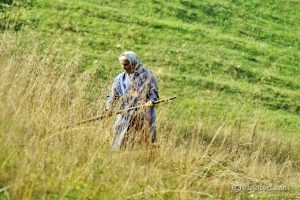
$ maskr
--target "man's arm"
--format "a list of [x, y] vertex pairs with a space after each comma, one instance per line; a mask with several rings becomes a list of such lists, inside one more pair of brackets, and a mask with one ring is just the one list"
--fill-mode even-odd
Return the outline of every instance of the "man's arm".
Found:
[[147, 101], [145, 105], [149, 107], [153, 107], [154, 106], [153, 102], [158, 100], [159, 98], [159, 88], [158, 88], [156, 80], [152, 72], [149, 72], [150, 78], [149, 85], [148, 83], [148, 88]]
[[106, 107], [104, 111], [108, 112], [109, 110], [110, 112], [115, 105], [116, 105], [117, 101], [118, 100], [120, 96], [119, 89], [119, 81], [118, 76], [114, 81], [113, 85], [112, 86], [112, 90], [110, 94], [108, 96], [107, 94], [106, 101]]

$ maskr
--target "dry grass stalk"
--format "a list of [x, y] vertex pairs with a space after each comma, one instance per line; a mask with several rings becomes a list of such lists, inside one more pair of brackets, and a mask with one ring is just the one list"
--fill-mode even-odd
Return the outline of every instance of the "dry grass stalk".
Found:
[[[14, 46], [14, 40], [7, 36], [0, 41], [0, 64], [1, 69], [0, 78], [0, 147], [1, 151], [0, 158], [1, 162], [0, 169], [0, 197], [8, 199], [64, 199], [68, 198], [83, 199], [95, 199], [99, 198], [112, 199], [128, 198], [133, 199], [178, 199], [221, 198], [248, 198], [250, 194], [256, 197], [273, 195], [269, 192], [235, 193], [231, 188], [234, 183], [249, 184], [259, 183], [290, 186], [290, 191], [275, 193], [279, 196], [296, 195], [299, 182], [299, 167], [295, 158], [299, 157], [299, 153], [291, 149], [299, 149], [299, 143], [290, 141], [283, 142], [256, 136], [257, 150], [254, 152], [241, 145], [245, 134], [237, 124], [237, 142], [233, 138], [220, 140], [218, 136], [224, 130], [228, 129], [225, 124], [217, 129], [209, 124], [201, 126], [201, 130], [189, 136], [182, 130], [182, 126], [174, 124], [165, 114], [171, 110], [167, 107], [160, 107], [158, 114], [159, 148], [153, 149], [136, 149], [117, 152], [111, 151], [110, 144], [111, 136], [111, 128], [114, 122], [114, 117], [67, 130], [60, 131], [60, 127], [101, 114], [105, 103], [100, 100], [93, 102], [88, 101], [87, 97], [91, 94], [86, 90], [92, 71], [78, 74], [76, 70], [79, 65], [79, 57], [75, 56], [73, 60], [67, 62], [56, 58], [55, 54], [56, 50], [55, 43], [49, 50], [50, 54], [39, 55], [35, 46], [25, 53]], [[99, 98], [103, 97], [108, 91], [102, 89]], [[291, 157], [279, 156], [286, 151]], [[238, 145], [235, 152], [230, 148], [234, 145]], [[274, 154], [279, 161], [273, 158]]]

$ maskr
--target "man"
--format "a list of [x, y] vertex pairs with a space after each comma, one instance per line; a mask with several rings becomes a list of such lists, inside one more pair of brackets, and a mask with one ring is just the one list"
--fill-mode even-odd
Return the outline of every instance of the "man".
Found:
[[129, 111], [125, 111], [117, 115], [117, 119], [113, 127], [114, 137], [112, 141], [112, 148], [118, 150], [122, 147], [133, 146], [134, 144], [143, 142], [146, 143], [154, 143], [156, 140], [156, 127], [154, 106], [153, 102], [158, 100], [159, 96], [159, 91], [156, 80], [151, 71], [143, 67], [143, 63], [135, 53], [131, 51], [127, 51], [119, 56], [119, 61], [124, 71], [116, 77], [113, 84], [111, 93], [107, 96], [106, 109], [107, 112], [111, 112], [112, 108], [117, 104], [117, 100], [122, 96], [122, 102], [120, 108], [122, 110], [138, 106], [142, 106], [137, 109], [133, 109]]

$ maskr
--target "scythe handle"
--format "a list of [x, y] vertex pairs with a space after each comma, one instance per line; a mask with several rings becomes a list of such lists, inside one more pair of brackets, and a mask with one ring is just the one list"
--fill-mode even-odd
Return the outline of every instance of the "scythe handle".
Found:
[[[103, 118], [108, 115], [103, 115], [96, 117], [81, 121], [72, 125], [69, 125], [65, 127], [65, 129], [76, 126], [90, 122], [99, 120], [103, 119]], [[158, 104], [163, 102], [167, 102], [172, 100], [176, 98], [177, 97], [171, 97], [166, 99], [155, 101], [154, 100], [153, 104]], [[118, 111], [116, 114], [120, 114], [120, 113], [132, 110], [138, 108], [145, 106], [143, 105], [139, 105], [141, 106], [137, 106], [130, 108]]]

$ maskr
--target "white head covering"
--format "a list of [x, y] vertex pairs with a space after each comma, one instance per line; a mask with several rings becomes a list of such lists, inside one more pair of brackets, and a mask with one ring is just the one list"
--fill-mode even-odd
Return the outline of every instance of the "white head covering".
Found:
[[131, 74], [133, 74], [137, 71], [139, 70], [139, 69], [143, 64], [142, 60], [133, 52], [131, 51], [127, 51], [123, 53], [119, 56], [119, 60], [128, 60], [130, 64], [131, 68]]

